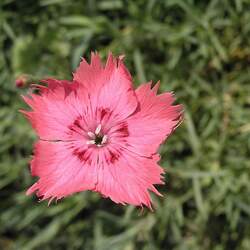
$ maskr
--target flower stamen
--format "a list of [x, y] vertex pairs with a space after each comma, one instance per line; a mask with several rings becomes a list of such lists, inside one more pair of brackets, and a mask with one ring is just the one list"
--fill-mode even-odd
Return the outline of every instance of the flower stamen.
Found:
[[89, 131], [88, 133], [87, 131], [88, 136], [92, 139], [96, 138], [95, 137], [95, 134], [94, 133]]
[[100, 132], [102, 127], [101, 124], [99, 124], [96, 129], [95, 132], [95, 133], [97, 136]]
[[102, 140], [101, 144], [105, 144], [106, 143], [108, 139], [107, 135], [104, 135], [102, 139]]
[[101, 147], [107, 142], [108, 138], [108, 136], [107, 135], [103, 135], [101, 132], [102, 126], [100, 123], [96, 128], [94, 133], [90, 131], [86, 133], [88, 134], [86, 135], [88, 135], [90, 140], [87, 141], [86, 144], [91, 145], [96, 145], [97, 147]]
[[94, 145], [96, 143], [95, 140], [90, 140], [85, 143], [89, 145]]

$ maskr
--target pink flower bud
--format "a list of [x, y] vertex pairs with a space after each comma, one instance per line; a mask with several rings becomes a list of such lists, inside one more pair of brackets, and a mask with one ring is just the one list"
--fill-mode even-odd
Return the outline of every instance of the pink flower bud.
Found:
[[22, 88], [26, 86], [24, 85], [27, 85], [28, 80], [27, 76], [23, 75], [20, 75], [20, 76], [16, 78], [15, 83], [15, 84], [17, 88]]

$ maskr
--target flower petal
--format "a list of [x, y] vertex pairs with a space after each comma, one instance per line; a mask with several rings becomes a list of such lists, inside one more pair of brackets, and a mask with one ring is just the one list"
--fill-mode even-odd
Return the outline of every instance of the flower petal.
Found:
[[28, 111], [20, 110], [30, 121], [33, 127], [36, 131], [40, 138], [46, 140], [67, 140], [72, 139], [72, 133], [69, 134], [70, 127], [78, 117], [84, 114], [83, 107], [85, 106], [81, 103], [77, 102], [76, 93], [77, 83], [74, 83], [66, 81], [61, 81], [53, 79], [49, 79], [44, 81], [48, 86], [36, 85], [40, 92], [39, 94], [30, 94], [30, 97], [23, 97], [24, 101], [32, 108], [32, 111]]
[[110, 52], [105, 67], [102, 67], [98, 54], [92, 54], [90, 65], [84, 59], [81, 63], [78, 69], [74, 74], [74, 80], [77, 81], [88, 89], [91, 100], [91, 103], [95, 110], [102, 109], [108, 109], [112, 110], [112, 118], [116, 120], [118, 119], [121, 120], [127, 117], [132, 114], [135, 110], [138, 104], [136, 96], [133, 88], [131, 75], [126, 68], [121, 58], [114, 58]]
[[91, 62], [89, 65], [87, 62], [83, 57], [82, 60], [78, 68], [77, 68], [75, 73], [73, 73], [73, 77], [74, 81], [76, 81], [80, 83], [86, 87], [92, 90], [94, 90], [98, 87], [104, 83], [103, 80], [105, 76], [102, 64], [101, 65], [101, 60], [98, 54], [92, 52], [91, 55]]
[[[73, 193], [85, 190], [94, 190], [97, 180], [97, 163], [90, 164], [86, 161], [81, 161], [79, 157], [75, 152], [75, 145], [71, 142], [59, 142], [55, 143], [44, 141], [39, 141], [35, 147], [35, 154], [31, 163], [31, 169], [32, 175], [40, 177], [38, 181], [32, 186], [31, 186], [27, 192], [29, 194], [36, 192], [38, 196], [44, 199], [55, 198], [60, 199]], [[82, 144], [81, 150], [87, 150], [86, 146]]]
[[128, 118], [127, 121], [129, 133], [129, 137], [127, 138], [127, 142], [126, 147], [130, 150], [140, 155], [145, 156], [150, 156], [156, 152], [159, 146], [173, 131], [181, 121], [182, 117], [181, 118], [182, 106], [180, 105], [172, 105], [174, 100], [173, 94], [168, 92], [160, 95], [156, 95], [155, 89], [151, 89], [151, 82], [140, 86], [136, 91], [137, 98], [139, 102], [139, 106], [137, 112]]
[[[157, 163], [159, 159], [159, 155], [155, 155], [151, 158], [138, 157], [137, 155], [128, 151], [123, 151], [122, 153], [112, 160], [102, 161], [99, 168], [98, 173], [98, 181], [95, 190], [101, 193], [104, 197], [108, 197], [112, 200], [117, 203], [126, 204], [130, 204], [134, 205], [139, 206], [145, 205], [151, 208], [151, 200], [148, 190], [152, 191], [158, 195], [161, 195], [154, 186], [156, 184], [163, 184], [162, 177], [163, 171]], [[106, 158], [110, 154], [106, 151]], [[114, 157], [113, 153], [111, 156]]]

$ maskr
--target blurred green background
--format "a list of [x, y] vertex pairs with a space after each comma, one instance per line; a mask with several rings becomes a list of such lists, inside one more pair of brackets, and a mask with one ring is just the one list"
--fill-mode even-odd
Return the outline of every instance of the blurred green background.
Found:
[[[135, 250], [166, 250], [235, 250], [250, 250], [250, 0], [213, 0], [209, 1], [181, 0], [158, 1], [154, 0], [103, 0], [74, 1], [64, 0], [0, 0], [0, 160], [0, 249], [6, 250], [15, 249], [34, 249]], [[161, 148], [162, 159], [161, 164], [166, 170], [166, 185], [159, 188], [165, 198], [154, 197], [155, 211], [151, 212], [146, 209], [142, 212], [137, 207], [116, 205], [107, 199], [100, 198], [98, 194], [86, 192], [72, 196], [48, 207], [46, 202], [39, 203], [34, 196], [25, 197], [25, 191], [34, 181], [30, 175], [28, 165], [32, 152], [32, 146], [36, 137], [29, 124], [17, 110], [25, 107], [19, 95], [28, 92], [27, 88], [20, 89], [15, 86], [15, 79], [22, 74], [28, 74], [40, 78], [51, 76], [61, 79], [70, 79], [82, 55], [89, 57], [92, 50], [99, 51], [104, 60], [110, 50], [116, 55], [126, 54], [126, 64], [133, 75], [136, 85], [149, 80], [161, 80], [161, 91], [176, 91], [177, 102], [185, 104], [185, 119], [183, 123]]]

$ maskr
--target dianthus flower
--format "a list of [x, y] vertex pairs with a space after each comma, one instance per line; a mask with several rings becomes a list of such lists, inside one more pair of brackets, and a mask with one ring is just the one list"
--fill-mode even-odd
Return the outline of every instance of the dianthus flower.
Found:
[[42, 81], [45, 85], [36, 85], [40, 93], [32, 93], [28, 96], [23, 97], [25, 102], [31, 107], [31, 111], [22, 111], [29, 120], [39, 137], [34, 149], [34, 155], [30, 165], [32, 175], [39, 177], [38, 181], [28, 189], [27, 194], [35, 193], [42, 199], [60, 199], [74, 193], [89, 190], [95, 191], [117, 203], [151, 207], [150, 191], [160, 195], [154, 185], [159, 184], [164, 184], [163, 177], [164, 170], [157, 164], [160, 158], [157, 152], [159, 146], [174, 130], [181, 123], [182, 105], [173, 105], [174, 99], [173, 93], [168, 92], [157, 95], [159, 82], [152, 88], [151, 82], [142, 85], [136, 89], [133, 88], [132, 79], [130, 74], [124, 65], [122, 57], [115, 58], [110, 54], [104, 67], [98, 54], [92, 52], [90, 65], [83, 59], [79, 67], [73, 75], [73, 81], [47, 79]]

